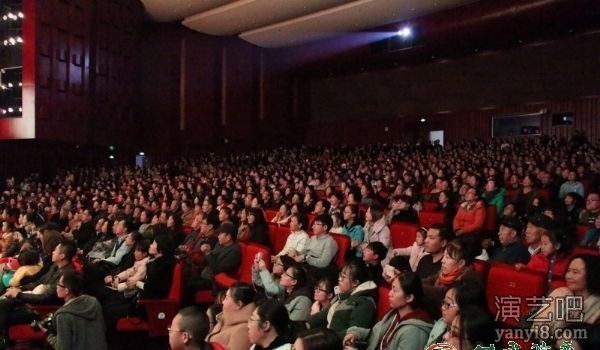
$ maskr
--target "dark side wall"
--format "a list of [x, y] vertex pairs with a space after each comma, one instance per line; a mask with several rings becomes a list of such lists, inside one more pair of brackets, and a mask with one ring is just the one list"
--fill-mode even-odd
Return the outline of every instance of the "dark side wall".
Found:
[[290, 112], [291, 84], [286, 52], [282, 50], [265, 50], [249, 44], [237, 38], [207, 36], [187, 29], [176, 23], [170, 24], [146, 23], [143, 28], [140, 52], [140, 96], [139, 113], [143, 117], [142, 144], [147, 153], [163, 157], [190, 155], [209, 150], [223, 151], [242, 149], [247, 150], [278, 145], [290, 144], [293, 140], [288, 135], [292, 122]]

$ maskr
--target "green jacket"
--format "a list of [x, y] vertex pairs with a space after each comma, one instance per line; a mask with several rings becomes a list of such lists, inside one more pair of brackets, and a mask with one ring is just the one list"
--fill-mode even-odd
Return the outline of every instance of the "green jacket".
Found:
[[353, 326], [357, 327], [366, 328], [372, 327], [376, 320], [376, 306], [374, 297], [377, 291], [377, 285], [372, 281], [368, 281], [359, 285], [350, 293], [342, 293], [338, 295], [329, 308], [323, 310], [309, 318], [308, 322], [311, 328], [322, 327], [326, 327], [335, 331], [343, 338], [348, 328]]
[[[433, 325], [420, 319], [410, 318], [397, 324], [393, 331], [391, 339], [388, 344], [387, 349], [394, 350], [412, 350], [423, 349], [428, 339], [429, 334]], [[363, 340], [367, 339], [367, 350], [374, 350], [379, 349], [382, 340], [385, 334], [391, 326], [396, 314], [396, 310], [392, 310], [385, 315], [383, 319], [374, 326], [372, 330], [358, 327], [352, 327], [348, 329], [348, 333], [354, 333], [356, 336], [356, 340]]]
[[493, 205], [497, 208], [497, 213], [500, 217], [503, 214], [504, 206], [505, 205], [504, 200], [506, 193], [506, 189], [502, 187], [498, 189], [496, 193], [496, 191], [492, 192], [486, 192], [483, 196], [488, 206], [489, 205]]
[[446, 332], [448, 328], [447, 325], [443, 319], [442, 317], [435, 322], [431, 331], [425, 347], [429, 346], [439, 341]]

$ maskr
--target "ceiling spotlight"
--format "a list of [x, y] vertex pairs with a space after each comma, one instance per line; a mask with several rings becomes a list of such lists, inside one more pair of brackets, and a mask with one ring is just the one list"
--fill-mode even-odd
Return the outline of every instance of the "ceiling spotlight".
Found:
[[420, 121], [421, 123], [425, 123], [426, 122], [426, 118], [421, 118]]
[[397, 31], [397, 35], [403, 38], [408, 38], [412, 36], [412, 31], [410, 27], [406, 26], [401, 29]]
[[11, 107], [10, 107], [7, 109], [9, 113], [11, 113], [15, 110]]
[[22, 112], [22, 107], [19, 107], [18, 110], [20, 112]]

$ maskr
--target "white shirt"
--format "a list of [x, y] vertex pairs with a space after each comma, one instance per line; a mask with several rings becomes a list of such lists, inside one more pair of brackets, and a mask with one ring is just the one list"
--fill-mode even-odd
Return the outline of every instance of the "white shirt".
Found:
[[306, 247], [306, 243], [308, 242], [309, 238], [308, 234], [303, 230], [295, 231], [290, 233], [290, 234], [287, 238], [286, 243], [282, 250], [276, 255], [280, 256], [289, 254], [293, 250], [295, 250], [301, 254], [303, 253]]

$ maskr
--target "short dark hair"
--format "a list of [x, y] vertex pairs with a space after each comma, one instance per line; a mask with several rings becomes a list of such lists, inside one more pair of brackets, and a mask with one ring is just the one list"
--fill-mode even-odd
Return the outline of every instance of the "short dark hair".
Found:
[[453, 239], [453, 235], [454, 236], [452, 231], [447, 225], [439, 223], [435, 223], [430, 226], [430, 229], [434, 229], [439, 231], [439, 234], [440, 240], [445, 240], [449, 242]]
[[75, 243], [71, 240], [62, 240], [58, 246], [61, 253], [65, 255], [65, 260], [70, 262], [72, 260], [76, 253], [76, 247]]
[[290, 331], [290, 323], [288, 311], [284, 304], [274, 299], [269, 299], [258, 305], [257, 309], [257, 313], [260, 319], [260, 323], [264, 323], [265, 321], [269, 321], [271, 325], [276, 331], [278, 335], [282, 336], [288, 334]]
[[169, 257], [174, 255], [175, 247], [173, 240], [170, 236], [166, 235], [159, 235], [154, 238], [154, 240], [157, 244], [157, 250], [164, 256]]
[[333, 224], [333, 221], [330, 215], [326, 214], [319, 214], [321, 215], [317, 215], [313, 221], [313, 223], [315, 222], [319, 222], [325, 226], [327, 226], [327, 231], [328, 231], [332, 228]]
[[62, 278], [64, 287], [68, 289], [72, 295], [77, 296], [81, 295], [83, 291], [84, 282], [83, 275], [81, 272], [74, 270], [68, 269], [63, 273]]
[[135, 246], [134, 251], [139, 251], [143, 253], [148, 254], [149, 250], [150, 243], [146, 240], [144, 239], [142, 239], [138, 241], [137, 240]]
[[207, 317], [200, 307], [196, 306], [191, 306], [181, 309], [178, 313], [181, 317], [180, 324], [177, 326], [186, 331], [190, 334], [192, 341], [201, 347], [203, 347], [205, 343], [205, 338], [209, 331], [209, 321]]
[[18, 261], [20, 265], [20, 266], [31, 265], [36, 265], [39, 261], [40, 257], [38, 251], [33, 249], [29, 249], [20, 253], [18, 257]]

